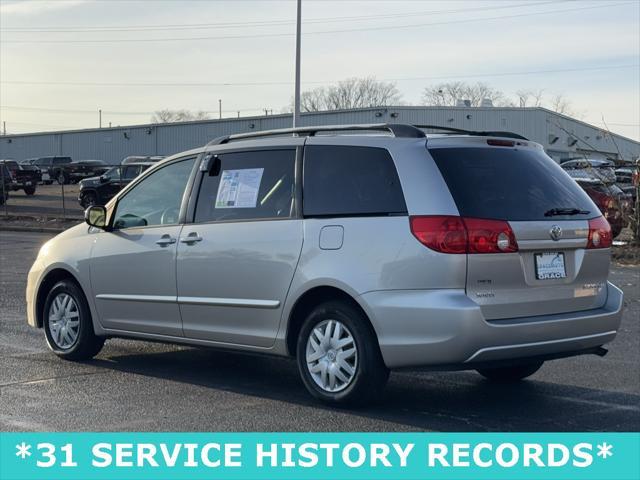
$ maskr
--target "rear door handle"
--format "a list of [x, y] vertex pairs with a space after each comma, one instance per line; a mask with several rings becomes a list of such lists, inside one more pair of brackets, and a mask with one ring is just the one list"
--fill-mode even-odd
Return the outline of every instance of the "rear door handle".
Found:
[[183, 243], [187, 244], [191, 244], [202, 241], [204, 239], [195, 232], [190, 232], [187, 236], [180, 239], [180, 242]]
[[163, 247], [166, 246], [176, 243], [176, 239], [167, 234], [164, 234], [160, 239], [155, 242], [158, 245]]

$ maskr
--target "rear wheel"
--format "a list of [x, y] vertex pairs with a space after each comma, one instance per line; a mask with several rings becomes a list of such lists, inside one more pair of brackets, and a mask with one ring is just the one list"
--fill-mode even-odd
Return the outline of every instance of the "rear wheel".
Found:
[[535, 362], [526, 364], [505, 367], [479, 369], [476, 371], [489, 380], [497, 382], [506, 383], [515, 382], [521, 380], [530, 376], [537, 372], [542, 366], [544, 362]]
[[36, 187], [34, 186], [27, 186], [29, 187], [25, 187], [24, 190], [25, 194], [30, 196], [35, 194], [36, 190]]
[[49, 346], [56, 355], [67, 360], [86, 360], [95, 356], [102, 349], [105, 339], [95, 336], [89, 307], [83, 293], [75, 283], [69, 280], [64, 280], [55, 284], [46, 298], [43, 314], [43, 321], [46, 339]]
[[375, 334], [369, 326], [367, 318], [354, 306], [342, 301], [328, 301], [313, 309], [304, 322], [297, 343], [297, 363], [304, 385], [313, 396], [324, 402], [336, 405], [350, 405], [367, 403], [379, 398], [389, 376], [389, 371], [383, 361]]

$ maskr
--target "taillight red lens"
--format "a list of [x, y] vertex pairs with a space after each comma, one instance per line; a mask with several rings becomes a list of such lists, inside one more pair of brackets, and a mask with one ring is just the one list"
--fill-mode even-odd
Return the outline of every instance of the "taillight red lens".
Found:
[[503, 253], [518, 252], [518, 247], [514, 233], [507, 221], [470, 218], [462, 218], [467, 229], [468, 241], [468, 253]]
[[465, 227], [460, 217], [452, 216], [412, 216], [410, 220], [411, 233], [424, 245], [433, 250], [443, 253], [457, 254], [466, 253], [467, 247], [467, 235]]
[[603, 216], [589, 220], [589, 233], [587, 247], [588, 249], [609, 248], [612, 243], [612, 237], [611, 228], [607, 220]]
[[464, 218], [456, 216], [415, 216], [410, 218], [410, 224], [413, 235], [423, 244], [433, 250], [443, 253], [457, 254], [466, 253], [478, 254], [491, 253], [503, 253], [518, 252], [518, 246], [514, 234], [508, 222], [499, 220], [492, 220], [472, 218]]

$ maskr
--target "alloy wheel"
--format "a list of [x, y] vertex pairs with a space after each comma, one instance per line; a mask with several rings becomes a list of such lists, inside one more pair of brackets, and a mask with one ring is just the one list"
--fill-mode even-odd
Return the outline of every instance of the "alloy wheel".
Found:
[[309, 373], [316, 384], [325, 391], [334, 393], [346, 389], [356, 376], [358, 357], [356, 343], [350, 330], [342, 323], [336, 320], [324, 320], [315, 326], [308, 337], [306, 347], [306, 362]]
[[60, 349], [69, 349], [76, 343], [79, 333], [79, 327], [80, 315], [78, 306], [73, 297], [66, 293], [59, 293], [50, 304], [48, 315], [49, 329], [51, 334], [51, 338]]

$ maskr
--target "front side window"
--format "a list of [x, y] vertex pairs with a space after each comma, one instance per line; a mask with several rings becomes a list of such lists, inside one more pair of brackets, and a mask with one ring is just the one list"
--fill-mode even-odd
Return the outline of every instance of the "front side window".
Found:
[[173, 163], [157, 170], [141, 181], [122, 198], [118, 202], [114, 216], [113, 226], [117, 229], [172, 224], [177, 224], [183, 195], [196, 158], [190, 158], [185, 160]]
[[131, 180], [135, 178], [138, 175], [139, 171], [139, 166], [126, 166], [128, 167], [124, 167], [122, 177], [125, 180]]
[[293, 214], [295, 191], [295, 150], [277, 150], [237, 152], [218, 155], [212, 159], [210, 171], [203, 177], [194, 218], [197, 223], [201, 222], [262, 219], [267, 218], [290, 218]]
[[113, 181], [118, 180], [120, 177], [120, 171], [119, 167], [116, 167], [109, 170], [104, 174], [102, 175], [107, 179]]
[[406, 205], [396, 169], [392, 158], [386, 149], [370, 147], [344, 146], [307, 146], [304, 155], [303, 208], [305, 216], [345, 216], [406, 214]]

